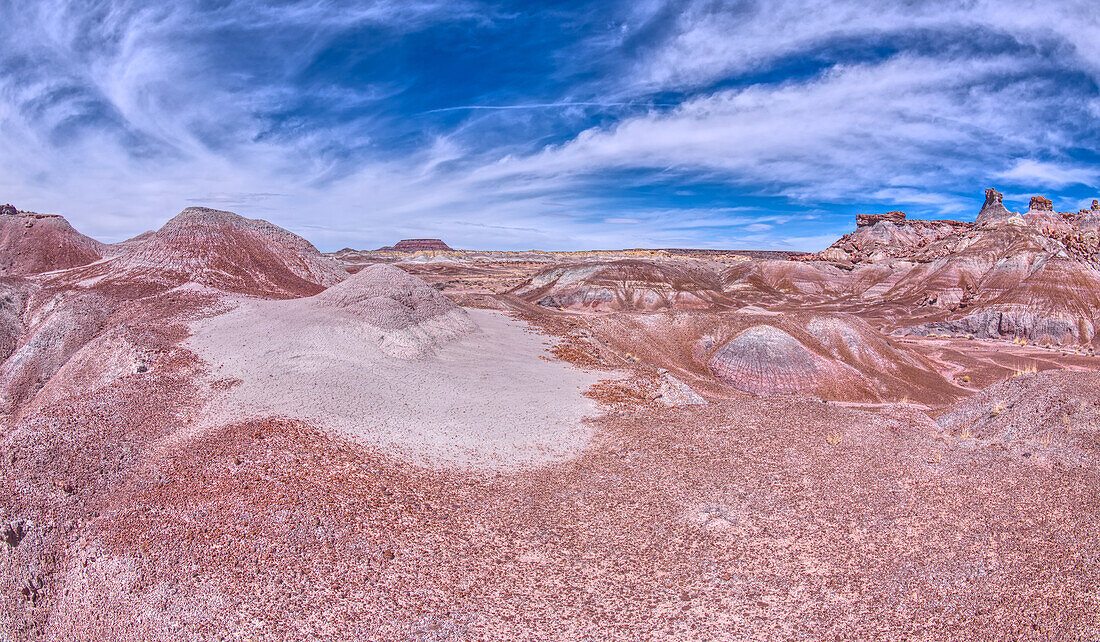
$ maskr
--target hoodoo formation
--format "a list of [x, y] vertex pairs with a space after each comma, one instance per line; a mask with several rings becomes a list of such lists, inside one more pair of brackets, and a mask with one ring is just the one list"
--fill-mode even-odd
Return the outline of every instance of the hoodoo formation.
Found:
[[898, 211], [856, 215], [855, 229], [819, 253], [797, 254], [678, 249], [569, 252], [454, 251], [438, 239], [410, 239], [380, 250], [320, 253], [309, 241], [270, 223], [214, 209], [188, 208], [157, 230], [111, 245], [76, 232], [62, 217], [0, 208], [0, 414], [0, 639], [472, 639], [892, 637], [1092, 639], [1100, 628], [1100, 440], [1100, 337], [1100, 205], [1065, 213], [1038, 196], [1021, 216], [990, 188], [971, 222], [913, 219]]
[[979, 227], [985, 225], [1007, 220], [1015, 220], [1019, 213], [1011, 212], [1003, 205], [1003, 194], [992, 188], [986, 190], [986, 199], [984, 204], [976, 219], [976, 223]]

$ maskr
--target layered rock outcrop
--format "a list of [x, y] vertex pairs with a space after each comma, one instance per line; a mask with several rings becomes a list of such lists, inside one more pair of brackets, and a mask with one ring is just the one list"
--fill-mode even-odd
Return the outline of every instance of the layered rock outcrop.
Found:
[[870, 215], [865, 214], [857, 215], [857, 228], [855, 232], [844, 236], [823, 252], [799, 258], [802, 260], [823, 260], [844, 265], [878, 262], [894, 258], [908, 258], [918, 254], [933, 255], [943, 250], [936, 244], [941, 240], [954, 237], [973, 226], [968, 223], [947, 220], [931, 221], [907, 219], [903, 212], [889, 212], [884, 214]]
[[723, 292], [723, 286], [717, 274], [688, 264], [658, 263], [636, 260], [622, 260], [602, 263], [572, 264], [542, 270], [509, 293], [544, 307], [601, 312], [636, 310], [704, 309], [723, 306], [730, 302]]
[[1003, 204], [1003, 194], [992, 188], [986, 189], [986, 198], [982, 208], [976, 220], [976, 225], [983, 226], [995, 224], [1006, 221], [1018, 221], [1022, 222], [1022, 217], [1016, 212], [1009, 211]]
[[894, 223], [903, 223], [907, 220], [905, 213], [900, 211], [893, 211], [882, 214], [856, 214], [857, 228], [859, 228], [871, 226], [881, 221], [888, 221]]
[[1053, 204], [1051, 200], [1042, 196], [1035, 196], [1030, 199], [1029, 210], [1034, 211], [1044, 211], [1053, 212]]
[[1100, 318], [1100, 204], [1078, 213], [1054, 212], [1052, 200], [1036, 195], [1024, 216], [1006, 209], [1001, 192], [989, 188], [976, 223], [906, 220], [892, 215], [858, 216], [856, 231], [841, 238], [828, 249], [801, 261], [810, 263], [818, 274], [837, 266], [846, 271], [847, 277], [828, 280], [827, 292], [849, 293], [865, 300], [926, 309], [931, 317], [904, 330], [916, 334], [959, 334], [985, 338], [1015, 338], [1054, 343], [1093, 343]]

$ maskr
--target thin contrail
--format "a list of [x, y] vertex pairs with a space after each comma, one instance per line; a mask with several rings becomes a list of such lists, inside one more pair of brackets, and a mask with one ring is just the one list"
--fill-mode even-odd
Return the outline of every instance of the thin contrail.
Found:
[[[557, 103], [544, 103], [513, 105], [468, 105], [434, 109], [421, 112], [423, 114], [467, 110], [510, 110], [533, 109], [542, 109], [581, 106], [607, 107], [616, 106], [634, 106], [643, 104], [635, 102], [559, 102]], [[651, 103], [647, 106], [666, 107], [674, 107], [674, 104]]]

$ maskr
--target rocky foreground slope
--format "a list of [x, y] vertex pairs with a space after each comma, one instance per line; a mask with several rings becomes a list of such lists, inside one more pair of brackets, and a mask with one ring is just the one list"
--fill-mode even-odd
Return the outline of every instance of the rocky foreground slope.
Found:
[[5, 211], [0, 218], [0, 331], [0, 640], [339, 639], [710, 639], [871, 638], [1094, 639], [1100, 630], [1100, 359], [1092, 356], [1097, 318], [1095, 212], [1055, 213], [1043, 199], [1016, 215], [992, 191], [975, 223], [910, 221], [898, 213], [860, 216], [856, 230], [816, 256], [785, 256], [667, 250], [581, 253], [319, 253], [308, 241], [265, 222], [200, 208], [185, 210], [161, 229], [112, 246], [83, 237], [60, 218]]

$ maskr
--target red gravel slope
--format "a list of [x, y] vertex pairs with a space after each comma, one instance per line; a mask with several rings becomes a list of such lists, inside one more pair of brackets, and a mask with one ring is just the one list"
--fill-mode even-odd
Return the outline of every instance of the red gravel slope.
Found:
[[14, 276], [27, 275], [84, 265], [100, 259], [103, 248], [101, 243], [81, 234], [71, 227], [65, 219], [59, 216], [24, 212], [0, 214], [0, 276]]

